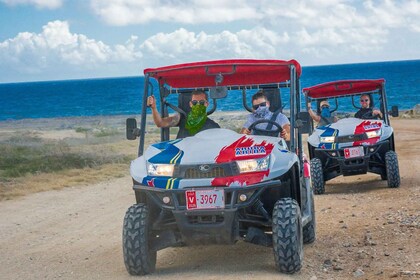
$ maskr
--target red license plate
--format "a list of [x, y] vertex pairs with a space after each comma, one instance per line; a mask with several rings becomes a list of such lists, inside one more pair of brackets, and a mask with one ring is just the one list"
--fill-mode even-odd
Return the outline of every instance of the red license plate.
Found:
[[344, 151], [344, 155], [346, 159], [351, 158], [361, 157], [364, 156], [364, 150], [362, 146], [356, 146], [358, 147], [345, 148]]
[[225, 208], [224, 197], [224, 190], [219, 190], [213, 189], [211, 190], [190, 190], [185, 192], [186, 196], [186, 205], [188, 210], [211, 209]]

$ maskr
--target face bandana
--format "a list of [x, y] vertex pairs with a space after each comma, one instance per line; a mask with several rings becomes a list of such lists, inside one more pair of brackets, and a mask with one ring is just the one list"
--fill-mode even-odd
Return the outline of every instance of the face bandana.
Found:
[[323, 108], [322, 108], [321, 112], [321, 116], [327, 118], [331, 117], [331, 112], [330, 114], [329, 108], [325, 107]]
[[198, 104], [191, 107], [191, 110], [187, 117], [185, 128], [189, 131], [190, 135], [195, 135], [203, 126], [206, 121], [207, 117], [206, 106], [199, 104]]
[[254, 114], [256, 118], [264, 118], [269, 112], [269, 107], [267, 106], [261, 106], [256, 110], [255, 110]]

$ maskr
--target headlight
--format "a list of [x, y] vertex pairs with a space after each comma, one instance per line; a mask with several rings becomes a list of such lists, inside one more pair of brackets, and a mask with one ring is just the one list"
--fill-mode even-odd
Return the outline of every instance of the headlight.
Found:
[[256, 159], [243, 160], [237, 161], [240, 173], [255, 172], [260, 171], [264, 171], [268, 170], [270, 161], [270, 156], [267, 156], [267, 157]]
[[172, 164], [156, 164], [148, 162], [148, 175], [151, 176], [167, 176], [171, 177], [173, 175], [174, 165]]
[[377, 130], [366, 132], [366, 136], [369, 138], [373, 138], [378, 137], [381, 135], [381, 130], [379, 129]]
[[325, 143], [334, 143], [335, 139], [335, 136], [328, 136], [326, 137], [320, 137], [320, 142]]

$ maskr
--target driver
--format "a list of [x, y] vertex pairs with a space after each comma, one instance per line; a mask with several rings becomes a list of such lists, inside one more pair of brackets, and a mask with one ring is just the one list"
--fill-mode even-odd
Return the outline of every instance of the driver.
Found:
[[[240, 133], [249, 135], [253, 132], [248, 129], [254, 122], [262, 119], [269, 120], [273, 121], [280, 125], [283, 129], [279, 136], [285, 139], [285, 140], [289, 140], [290, 130], [290, 123], [288, 119], [284, 114], [280, 113], [274, 113], [269, 110], [270, 103], [269, 102], [264, 94], [263, 90], [259, 90], [257, 93], [252, 96], [252, 109], [253, 113], [247, 116], [247, 120], [240, 132]], [[267, 130], [267, 126], [270, 126], [270, 123], [261, 123], [256, 126], [256, 129]], [[272, 129], [270, 130], [277, 130], [276, 126], [271, 125]]]
[[378, 117], [382, 119], [383, 116], [381, 112], [377, 109], [372, 107], [371, 104], [371, 100], [370, 95], [366, 94], [362, 94], [360, 98], [361, 109], [358, 110], [355, 115], [355, 118], [368, 119], [377, 119]]
[[[200, 131], [207, 129], [214, 128], [221, 128], [218, 124], [206, 116], [208, 115], [206, 110], [209, 104], [208, 99], [207, 93], [201, 90], [196, 90], [192, 92], [191, 102], [190, 100], [189, 105], [192, 109], [188, 114], [183, 128], [180, 127], [177, 138], [182, 138], [194, 135]], [[169, 127], [180, 126], [181, 115], [178, 113], [174, 114], [174, 115], [162, 118], [159, 113], [156, 107], [156, 101], [154, 95], [148, 97], [147, 102], [147, 106], [151, 107], [152, 111], [153, 119], [157, 127]]]

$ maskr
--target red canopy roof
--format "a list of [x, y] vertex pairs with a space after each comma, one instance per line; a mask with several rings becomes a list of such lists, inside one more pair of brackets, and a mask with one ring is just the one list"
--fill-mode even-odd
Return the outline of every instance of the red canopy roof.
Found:
[[304, 94], [312, 98], [322, 98], [335, 97], [339, 96], [356, 94], [360, 93], [369, 92], [383, 88], [385, 83], [385, 79], [375, 79], [373, 80], [347, 80], [335, 81], [321, 84], [306, 88], [303, 89]]
[[144, 74], [147, 74], [158, 80], [160, 84], [167, 84], [174, 88], [187, 88], [210, 87], [216, 86], [215, 78], [218, 73], [222, 74], [224, 80], [219, 85], [223, 86], [242, 85], [265, 84], [284, 82], [290, 80], [290, 68], [293, 64], [296, 69], [296, 74], [298, 78], [301, 73], [301, 65], [295, 60], [286, 61], [278, 60], [265, 60], [243, 59], [234, 59], [230, 60], [222, 60], [199, 62], [181, 64], [156, 68], [149, 68], [144, 70]]

